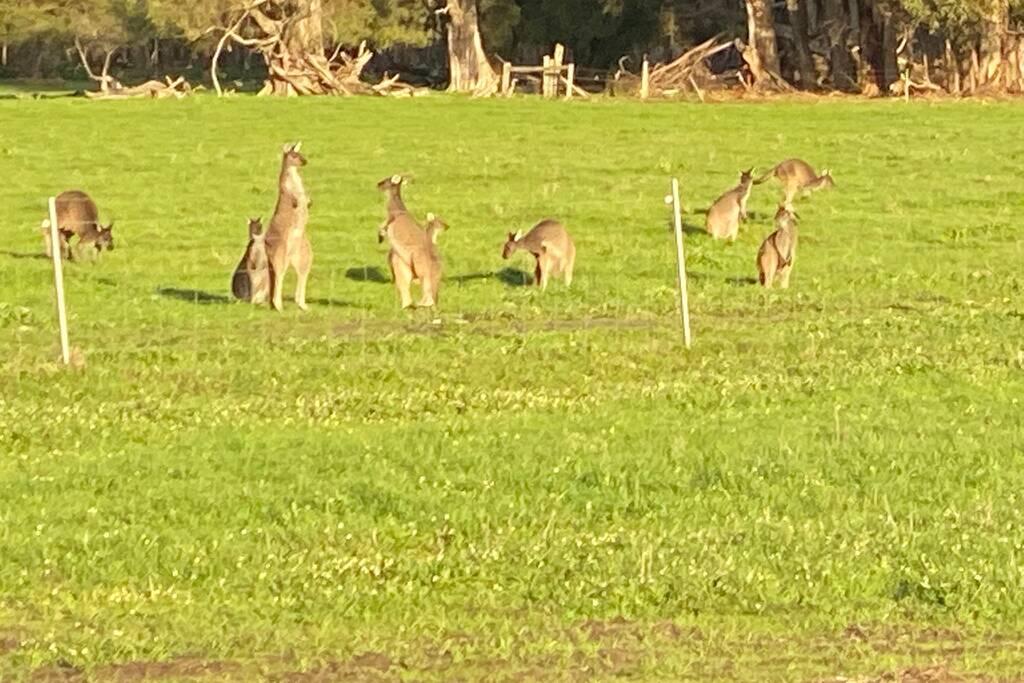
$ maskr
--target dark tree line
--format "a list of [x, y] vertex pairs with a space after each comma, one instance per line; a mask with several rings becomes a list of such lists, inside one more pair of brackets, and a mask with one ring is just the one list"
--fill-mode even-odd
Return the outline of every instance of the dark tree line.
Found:
[[266, 80], [265, 92], [277, 94], [316, 94], [346, 89], [337, 56], [365, 41], [385, 66], [399, 67], [431, 84], [448, 83], [451, 89], [486, 94], [495, 89], [497, 58], [535, 65], [556, 41], [565, 44], [572, 60], [583, 68], [614, 69], [627, 56], [634, 68], [644, 54], [656, 62], [667, 62], [706, 39], [735, 40], [752, 88], [769, 89], [831, 90], [895, 95], [908, 86], [954, 92], [1024, 91], [1024, 44], [1017, 24], [1024, 0], [188, 0], [24, 0], [0, 2], [0, 75], [8, 77], [88, 76], [107, 85], [130, 76], [141, 78], [191, 70], [208, 75], [214, 62], [217, 75]]

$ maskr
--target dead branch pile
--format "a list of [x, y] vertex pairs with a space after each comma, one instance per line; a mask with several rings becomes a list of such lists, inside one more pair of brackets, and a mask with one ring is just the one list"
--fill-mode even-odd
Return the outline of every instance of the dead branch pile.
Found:
[[93, 80], [98, 82], [100, 90], [96, 92], [86, 92], [85, 96], [91, 99], [125, 99], [138, 97], [165, 98], [171, 97], [182, 98], [192, 93], [192, 86], [182, 77], [173, 80], [168, 77], [163, 81], [151, 80], [135, 86], [125, 86], [117, 79], [109, 75], [109, 71], [115, 48], [108, 50], [105, 56], [101, 74], [97, 75], [93, 72], [85, 49], [76, 36], [75, 46], [87, 75]]
[[734, 48], [742, 53], [744, 48], [742, 41], [718, 42], [717, 36], [689, 50], [673, 61], [653, 67], [650, 73], [650, 93], [668, 96], [689, 91], [702, 98], [705, 90], [728, 87], [733, 84], [744, 79], [738, 70], [719, 74], [713, 73], [707, 61], [711, 57], [721, 52]]
[[299, 95], [334, 95], [343, 96], [360, 95], [409, 96], [421, 94], [427, 90], [400, 82], [398, 75], [384, 77], [378, 84], [372, 84], [362, 80], [363, 70], [375, 54], [368, 50], [364, 41], [353, 55], [338, 48], [330, 58], [319, 54], [309, 53], [297, 58], [283, 51], [272, 59], [267, 59], [271, 77], [258, 94], [265, 95], [274, 93], [274, 81], [285, 82]]

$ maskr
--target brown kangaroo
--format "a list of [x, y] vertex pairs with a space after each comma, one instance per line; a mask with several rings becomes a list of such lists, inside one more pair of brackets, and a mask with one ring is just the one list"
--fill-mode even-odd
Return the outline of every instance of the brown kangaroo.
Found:
[[411, 284], [418, 279], [422, 292], [419, 307], [430, 307], [438, 304], [442, 270], [442, 263], [436, 244], [437, 237], [448, 226], [432, 214], [428, 215], [428, 226], [425, 232], [408, 213], [399, 213], [378, 232], [379, 241], [387, 240], [389, 244], [388, 262], [403, 309], [412, 306]]
[[752, 168], [741, 172], [739, 183], [733, 188], [721, 195], [708, 210], [705, 225], [707, 231], [714, 239], [728, 239], [733, 242], [737, 238], [740, 221], [747, 218], [746, 206], [752, 189]]
[[507, 259], [518, 250], [525, 250], [535, 256], [535, 284], [545, 290], [551, 275], [563, 275], [566, 286], [570, 286], [572, 282], [576, 253], [575, 245], [565, 228], [560, 222], [550, 219], [545, 219], [536, 224], [529, 232], [523, 235], [521, 231], [509, 234], [502, 253], [503, 259]]
[[267, 302], [269, 296], [270, 282], [270, 274], [265, 241], [265, 235], [262, 225], [262, 218], [249, 218], [248, 228], [249, 236], [249, 242], [241, 260], [236, 268], [232, 281], [232, 292], [236, 298], [256, 304], [263, 304]]
[[266, 250], [270, 273], [270, 297], [273, 307], [280, 312], [283, 308], [283, 288], [286, 271], [290, 267], [295, 269], [297, 276], [295, 302], [301, 310], [309, 310], [306, 301], [306, 288], [313, 261], [313, 251], [306, 229], [309, 213], [310, 201], [298, 170], [307, 164], [307, 160], [300, 152], [301, 142], [283, 148], [282, 166], [279, 178], [279, 193], [276, 208], [265, 236]]
[[779, 179], [783, 186], [784, 195], [783, 204], [791, 204], [798, 194], [806, 194], [821, 189], [834, 187], [835, 183], [830, 170], [826, 169], [819, 176], [811, 165], [801, 159], [793, 158], [781, 162], [755, 181], [754, 184], [762, 184], [773, 177]]
[[[112, 234], [113, 223], [103, 226], [99, 224], [97, 206], [87, 193], [77, 190], [70, 190], [62, 193], [56, 197], [56, 210], [61, 253], [68, 260], [74, 259], [76, 250], [80, 251], [83, 244], [93, 244], [97, 254], [104, 250], [113, 250], [114, 246]], [[52, 247], [50, 233], [50, 221], [47, 217], [41, 223], [46, 255], [52, 258]], [[73, 250], [70, 240], [75, 234], [79, 237]]]
[[779, 205], [775, 218], [776, 230], [765, 239], [758, 252], [756, 261], [759, 273], [759, 283], [769, 289], [777, 279], [782, 288], [788, 288], [789, 280], [795, 260], [798, 235], [797, 223], [798, 217], [790, 204]]
[[[409, 213], [401, 196], [401, 188], [406, 179], [402, 175], [396, 174], [378, 182], [377, 186], [379, 190], [387, 195], [387, 221], [389, 222], [396, 216], [401, 213]], [[385, 222], [381, 227], [385, 227], [387, 223]]]

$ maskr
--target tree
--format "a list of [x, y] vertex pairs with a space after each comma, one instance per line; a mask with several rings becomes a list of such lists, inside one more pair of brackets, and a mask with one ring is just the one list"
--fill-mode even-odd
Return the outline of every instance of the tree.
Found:
[[807, 0], [786, 0], [787, 11], [789, 16], [793, 37], [793, 42], [796, 55], [797, 71], [799, 75], [800, 87], [805, 90], [815, 89], [817, 85], [817, 74], [810, 50], [807, 11]]
[[485, 53], [479, 27], [479, 15], [477, 0], [446, 0], [446, 4], [436, 12], [445, 16], [449, 70], [449, 90], [453, 92], [468, 92], [480, 95], [491, 95], [497, 90], [498, 78]]
[[759, 88], [771, 87], [782, 83], [780, 72], [776, 36], [771, 0], [746, 0], [748, 32], [748, 48], [744, 56], [750, 68], [756, 84]]

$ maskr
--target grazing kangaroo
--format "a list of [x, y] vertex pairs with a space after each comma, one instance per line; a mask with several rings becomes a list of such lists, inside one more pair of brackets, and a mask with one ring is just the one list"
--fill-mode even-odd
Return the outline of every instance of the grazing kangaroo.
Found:
[[307, 164], [307, 160], [300, 152], [301, 142], [291, 145], [285, 145], [283, 149], [282, 164], [279, 180], [279, 194], [276, 208], [264, 238], [270, 273], [270, 297], [273, 307], [280, 312], [283, 307], [283, 288], [286, 271], [290, 267], [295, 269], [297, 276], [295, 302], [301, 310], [309, 310], [306, 301], [306, 288], [313, 261], [313, 252], [306, 228], [309, 212], [310, 202], [298, 170]]
[[775, 215], [776, 230], [765, 239], [758, 252], [756, 261], [759, 273], [759, 283], [769, 289], [777, 278], [782, 288], [788, 288], [789, 280], [795, 260], [798, 236], [797, 222], [799, 218], [790, 204], [782, 204]]
[[793, 158], [781, 162], [761, 177], [754, 181], [754, 184], [761, 184], [774, 177], [780, 180], [783, 186], [784, 194], [783, 204], [789, 204], [796, 198], [797, 194], [806, 194], [821, 189], [834, 187], [835, 183], [830, 170], [826, 169], [819, 176], [808, 163], [800, 159]]
[[436, 246], [437, 237], [448, 226], [432, 214], [428, 215], [428, 227], [425, 232], [408, 213], [399, 213], [378, 232], [379, 241], [387, 240], [389, 244], [388, 262], [403, 308], [412, 307], [411, 284], [418, 279], [422, 291], [419, 307], [430, 307], [438, 303], [442, 272], [442, 262]]
[[707, 231], [714, 239], [728, 239], [734, 242], [738, 234], [740, 221], [747, 218], [746, 206], [751, 192], [753, 181], [752, 168], [741, 172], [739, 183], [733, 188], [720, 196], [708, 210], [705, 225]]
[[248, 223], [249, 241], [246, 250], [235, 271], [232, 281], [232, 292], [236, 298], [256, 304], [265, 304], [269, 298], [270, 280], [269, 262], [267, 256], [265, 239], [266, 235], [263, 231], [262, 218], [250, 218]]
[[518, 250], [529, 251], [536, 258], [535, 271], [535, 284], [545, 290], [550, 276], [563, 274], [566, 286], [570, 286], [572, 282], [576, 253], [575, 245], [565, 228], [560, 222], [550, 219], [546, 219], [539, 222], [525, 235], [520, 231], [508, 234], [508, 238], [503, 248], [502, 257], [507, 259]]
[[[84, 192], [77, 190], [62, 192], [56, 199], [56, 206], [58, 234], [62, 256], [70, 260], [75, 259], [75, 250], [80, 250], [83, 244], [93, 244], [97, 254], [104, 250], [113, 250], [114, 246], [112, 234], [113, 223], [106, 226], [99, 225], [98, 210], [94, 201]], [[50, 233], [50, 221], [48, 217], [41, 222], [46, 255], [52, 258], [52, 248]], [[70, 240], [74, 235], [78, 235], [78, 241], [73, 250]]]

